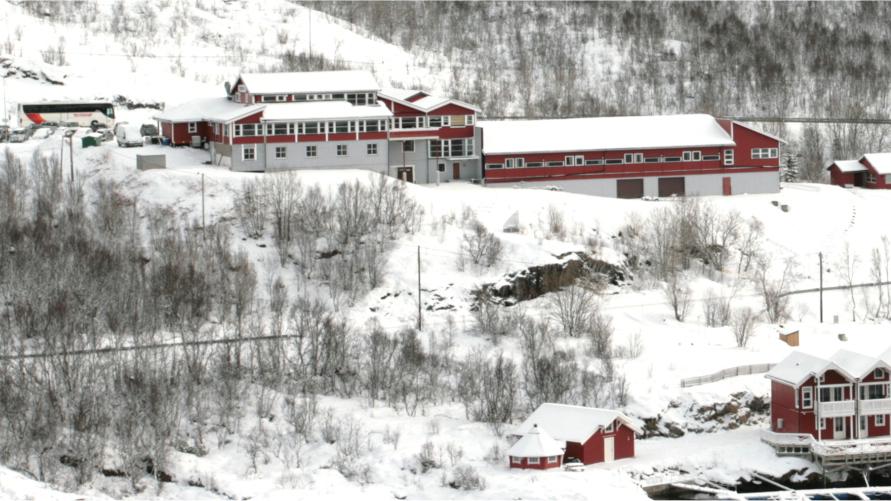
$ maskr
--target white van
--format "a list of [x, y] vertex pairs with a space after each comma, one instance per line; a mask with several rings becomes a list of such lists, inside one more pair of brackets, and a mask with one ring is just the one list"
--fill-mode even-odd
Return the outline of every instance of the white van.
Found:
[[144, 139], [141, 133], [139, 124], [122, 124], [118, 123], [116, 127], [116, 136], [117, 142], [119, 147], [142, 146], [144, 143]]

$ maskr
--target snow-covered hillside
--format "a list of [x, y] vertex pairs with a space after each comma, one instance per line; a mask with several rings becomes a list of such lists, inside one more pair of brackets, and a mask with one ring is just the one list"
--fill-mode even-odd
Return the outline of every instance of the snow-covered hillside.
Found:
[[[454, 381], [425, 382], [433, 396], [411, 412], [409, 403], [373, 399], [355, 388], [315, 396], [318, 412], [313, 431], [297, 438], [289, 421], [289, 390], [266, 384], [266, 375], [250, 372], [227, 391], [238, 405], [224, 424], [216, 407], [209, 416], [177, 416], [185, 429], [170, 446], [163, 470], [169, 481], [157, 483], [143, 470], [124, 472], [127, 452], [109, 445], [94, 468], [100, 472], [82, 486], [75, 479], [78, 461], [61, 462], [0, 449], [0, 457], [17, 457], [15, 464], [0, 465], [0, 499], [294, 499], [506, 499], [646, 499], [640, 485], [685, 472], [728, 485], [755, 472], [776, 476], [812, 466], [799, 459], [777, 458], [757, 435], [766, 420], [763, 402], [770, 385], [760, 374], [684, 389], [680, 380], [740, 365], [777, 362], [793, 349], [778, 340], [779, 326], [761, 320], [746, 347], [738, 347], [730, 326], [707, 327], [703, 309], [709, 295], [733, 295], [732, 307], [764, 310], [757, 282], [737, 269], [736, 247], [723, 273], [694, 266], [688, 276], [692, 295], [686, 319], [677, 321], [658, 280], [626, 262], [628, 223], [678, 206], [678, 200], [618, 200], [508, 186], [493, 188], [465, 183], [405, 186], [406, 194], [424, 213], [417, 227], [385, 241], [379, 281], [353, 299], [333, 298], [332, 277], [318, 273], [307, 279], [291, 255], [282, 266], [269, 219], [259, 238], [245, 234], [236, 206], [247, 184], [271, 177], [205, 166], [206, 151], [155, 146], [126, 149], [107, 144], [75, 151], [74, 167], [85, 188], [87, 213], [100, 213], [99, 181], [114, 182], [122, 197], [133, 197], [139, 203], [115, 206], [119, 215], [133, 210], [148, 248], [153, 221], [198, 221], [204, 207], [208, 228], [218, 224], [232, 237], [227, 244], [255, 270], [258, 329], [264, 330], [278, 277], [283, 281], [291, 306], [308, 297], [333, 303], [356, 339], [356, 370], [367, 370], [369, 336], [375, 325], [394, 338], [417, 324], [419, 254], [423, 326], [418, 338], [424, 355], [442, 357], [445, 375], [477, 357], [487, 364], [501, 356], [516, 363], [519, 387], [523, 378], [524, 338], [516, 324], [501, 337], [480, 334], [477, 293], [482, 284], [504, 284], [512, 274], [537, 266], [565, 263], [579, 252], [631, 274], [627, 279], [598, 295], [599, 310], [613, 326], [611, 375], [625, 383], [585, 397], [621, 407], [653, 436], [638, 441], [638, 458], [590, 467], [586, 472], [511, 472], [504, 454], [510, 442], [504, 435], [530, 411], [524, 389], [518, 389], [515, 406], [501, 429], [471, 417]], [[222, 93], [222, 83], [240, 71], [279, 67], [286, 52], [302, 53], [311, 52], [354, 67], [371, 66], [382, 84], [443, 90], [459, 73], [446, 55], [401, 49], [345, 22], [289, 2], [174, 0], [155, 3], [97, 2], [77, 16], [40, 16], [8, 1], [0, 5], [6, 29], [0, 48], [14, 72], [5, 81], [9, 114], [17, 103], [45, 99], [122, 97], [134, 102], [176, 104], [191, 97]], [[763, 223], [762, 253], [773, 265], [766, 270], [773, 278], [792, 262], [796, 279], [786, 289], [811, 288], [818, 283], [818, 253], [823, 253], [826, 285], [887, 279], [885, 235], [891, 234], [891, 224], [885, 216], [891, 193], [807, 184], [785, 184], [779, 194], [705, 198], [718, 214], [738, 213], [745, 222], [755, 218]], [[793, 295], [784, 329], [800, 329], [803, 349], [823, 356], [840, 347], [870, 353], [891, 343], [875, 291], [825, 293], [824, 323], [819, 323], [817, 294]], [[476, 219], [502, 243], [502, 256], [491, 267], [471, 265], [461, 248], [471, 220]], [[572, 374], [604, 375], [604, 360], [592, 355], [589, 338], [563, 336], [555, 327], [554, 349], [573, 356]], [[153, 341], [177, 341], [197, 332], [209, 337], [230, 335], [234, 329], [224, 313], [210, 312], [202, 325], [160, 329]], [[332, 196], [344, 182], [372, 183], [370, 174], [358, 171], [304, 171], [296, 175], [304, 189], [315, 185]], [[52, 136], [9, 146], [10, 157], [27, 162], [60, 152], [61, 130]], [[510, 306], [496, 305], [498, 313], [554, 322], [551, 293]], [[611, 46], [590, 41], [584, 56], [606, 71], [619, 55]], [[144, 153], [167, 154], [166, 170], [136, 171], [135, 156]], [[150, 117], [153, 109], [120, 109], [119, 119], [136, 121]], [[102, 334], [92, 341], [104, 346], [135, 341]], [[72, 438], [66, 431], [46, 446], [55, 453]], [[32, 164], [28, 170], [38, 179], [26, 191], [49, 184]], [[516, 213], [519, 232], [503, 232], [504, 223]], [[219, 275], [239, 267], [228, 261]], [[0, 181], [8, 163], [0, 156]], [[39, 340], [28, 338], [27, 347], [39, 346]]]

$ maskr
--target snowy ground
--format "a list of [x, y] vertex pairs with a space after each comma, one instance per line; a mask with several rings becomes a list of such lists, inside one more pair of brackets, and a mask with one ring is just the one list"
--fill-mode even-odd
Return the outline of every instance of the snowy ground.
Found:
[[[731, 483], [753, 471], [777, 475], [807, 465], [798, 459], [777, 458], [758, 438], [758, 427], [666, 439], [640, 440], [637, 459], [589, 468], [585, 473], [547, 472], [511, 472], [504, 461], [487, 459], [494, 445], [507, 446], [484, 425], [467, 421], [460, 406], [435, 407], [424, 416], [409, 417], [387, 408], [369, 408], [365, 402], [325, 399], [323, 405], [336, 409], [338, 415], [353, 414], [372, 436], [372, 453], [378, 458], [370, 485], [358, 485], [326, 467], [334, 451], [325, 444], [303, 452], [308, 459], [301, 469], [287, 470], [275, 458], [252, 472], [244, 453], [244, 436], [202, 458], [177, 452], [171, 470], [179, 482], [140, 494], [144, 498], [216, 498], [221, 495], [270, 499], [300, 497], [389, 499], [398, 494], [414, 499], [453, 497], [500, 499], [522, 493], [527, 498], [603, 499], [607, 493], [626, 499], [645, 496], [631, 478], [655, 478], [679, 470], [697, 472], [711, 480]], [[421, 232], [398, 241], [389, 255], [384, 282], [348, 311], [352, 322], [359, 323], [374, 317], [389, 328], [414, 324], [414, 297], [403, 294], [398, 299], [380, 300], [388, 292], [415, 290], [416, 268], [399, 264], [413, 261], [418, 246], [422, 247], [423, 288], [449, 292], [459, 309], [453, 312], [432, 312], [425, 315], [426, 330], [440, 330], [452, 319], [458, 327], [457, 352], [488, 344], [460, 327], [469, 325], [468, 294], [475, 285], [527, 266], [556, 260], [555, 254], [581, 248], [581, 237], [596, 231], [605, 238], [604, 258], [616, 258], [608, 240], [633, 212], [643, 214], [672, 202], [614, 200], [555, 192], [483, 187], [462, 183], [409, 187], [411, 194], [424, 205], [426, 216]], [[641, 357], [619, 362], [630, 382], [632, 400], [626, 411], [637, 417], [667, 412], [673, 399], [702, 405], [723, 404], [731, 393], [743, 391], [766, 396], [770, 385], [761, 375], [747, 376], [681, 390], [679, 380], [742, 364], [777, 362], [792, 349], [777, 340], [777, 326], [761, 325], [748, 348], [738, 349], [728, 328], [704, 328], [697, 304], [686, 323], [675, 322], [659, 291], [624, 288], [604, 298], [604, 310], [612, 316], [618, 345], [637, 335], [645, 345]], [[764, 220], [768, 247], [778, 256], [792, 256], [804, 267], [820, 249], [830, 267], [846, 241], [856, 242], [862, 255], [890, 229], [880, 210], [890, 202], [891, 193], [809, 185], [786, 185], [780, 194], [710, 198], [710, 204]], [[116, 180], [144, 206], [167, 207], [186, 219], [200, 218], [200, 175], [205, 175], [206, 211], [209, 221], [232, 217], [232, 199], [243, 181], [259, 176], [202, 165], [207, 154], [200, 150], [154, 146], [125, 149], [107, 143], [97, 148], [75, 149], [75, 168], [88, 183], [99, 178]], [[841, 346], [870, 353], [889, 344], [884, 324], [844, 323], [849, 316], [845, 293], [826, 293], [826, 319], [843, 318], [839, 324], [817, 322], [816, 295], [794, 296], [797, 321], [789, 326], [802, 330], [802, 349], [824, 355]], [[436, 222], [458, 216], [467, 207], [472, 207], [482, 221], [506, 241], [506, 259], [493, 269], [456, 271], [457, 246], [454, 227]], [[450, 442], [462, 445], [464, 462], [475, 466], [488, 482], [486, 491], [466, 493], [442, 487], [440, 471], [418, 476], [407, 472], [422, 444], [429, 439], [444, 450]], [[0, 498], [69, 498], [15, 473], [0, 469]], [[309, 171], [298, 173], [302, 183], [331, 186], [343, 180], [368, 178], [368, 173], [357, 171]], [[551, 204], [564, 211], [570, 231], [566, 242], [546, 239], [546, 213]], [[19, 156], [57, 152], [59, 135], [10, 146]], [[142, 153], [166, 153], [168, 170], [135, 171], [135, 155]], [[274, 250], [251, 240], [239, 240], [261, 269], [275, 262]], [[500, 234], [500, 227], [513, 212], [520, 213], [521, 231], [517, 234]], [[117, 491], [114, 480], [106, 479], [79, 497]], [[390, 429], [402, 430], [398, 448], [379, 439]], [[519, 305], [532, 315], [543, 308], [542, 298]], [[518, 357], [516, 340], [507, 339], [498, 348]], [[743, 290], [736, 301], [759, 305], [751, 290]], [[795, 286], [811, 287], [816, 275], [810, 273]], [[774, 200], [791, 205], [788, 214], [771, 205]], [[700, 299], [709, 283], [703, 279], [695, 284]], [[214, 490], [186, 486], [184, 481], [196, 481]], [[839, 283], [833, 272], [826, 277], [827, 285]], [[848, 334], [848, 342], [839, 341], [840, 332]]]

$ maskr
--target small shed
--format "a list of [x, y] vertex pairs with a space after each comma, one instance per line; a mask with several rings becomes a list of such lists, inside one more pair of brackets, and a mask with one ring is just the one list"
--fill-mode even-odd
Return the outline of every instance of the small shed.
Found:
[[635, 435], [643, 432], [631, 419], [620, 412], [615, 410], [549, 403], [544, 403], [529, 416], [515, 431], [515, 435], [525, 435], [536, 427], [546, 432], [555, 439], [566, 443], [564, 461], [569, 458], [578, 458], [584, 465], [633, 457], [635, 453]]
[[508, 451], [510, 468], [529, 469], [542, 469], [559, 468], [562, 464], [562, 459], [564, 451], [564, 444], [551, 437], [547, 432], [533, 425], [531, 430], [520, 438]]
[[779, 334], [779, 339], [784, 342], [791, 347], [795, 347], [799, 346], [799, 330], [794, 330], [786, 332], [781, 331]]

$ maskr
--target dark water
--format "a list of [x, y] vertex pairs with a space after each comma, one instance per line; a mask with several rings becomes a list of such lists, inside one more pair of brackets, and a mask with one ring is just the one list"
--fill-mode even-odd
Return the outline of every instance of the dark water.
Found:
[[[790, 488], [798, 490], [828, 488], [867, 487], [861, 474], [857, 472], [849, 472], [843, 481], [833, 481], [819, 474], [811, 474], [804, 480], [793, 482], [789, 479], [798, 472], [790, 472], [780, 479], [766, 477]], [[654, 489], [648, 492], [651, 499], [668, 501], [675, 500], [707, 500], [718, 499], [713, 495], [681, 489], [672, 486], [659, 489]], [[782, 490], [773, 484], [755, 479], [745, 480], [740, 479], [735, 486], [722, 486], [729, 490], [744, 493], [772, 492]], [[884, 487], [891, 486], [891, 472], [885, 471], [869, 473], [869, 487]]]

